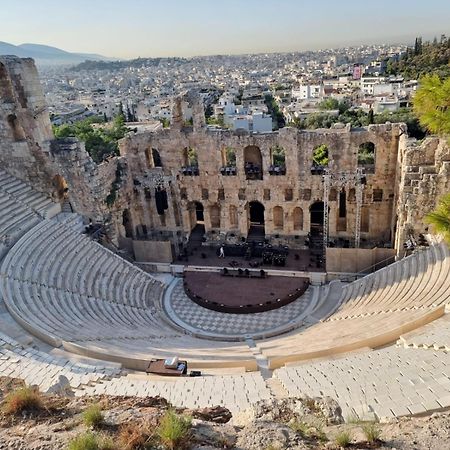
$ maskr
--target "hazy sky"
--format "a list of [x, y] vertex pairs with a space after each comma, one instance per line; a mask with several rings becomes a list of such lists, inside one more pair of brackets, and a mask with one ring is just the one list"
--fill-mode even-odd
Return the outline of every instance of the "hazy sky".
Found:
[[305, 50], [362, 43], [409, 42], [418, 34], [428, 38], [443, 33], [450, 34], [450, 0], [190, 0], [0, 0], [0, 40], [15, 44], [31, 42], [55, 46], [69, 51], [95, 53], [124, 58], [151, 56], [191, 56], [196, 55]]

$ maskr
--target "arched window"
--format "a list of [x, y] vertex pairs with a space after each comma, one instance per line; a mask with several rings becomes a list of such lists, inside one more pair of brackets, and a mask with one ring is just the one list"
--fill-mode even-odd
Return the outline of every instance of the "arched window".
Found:
[[285, 149], [277, 145], [271, 149], [271, 164], [269, 168], [269, 175], [286, 175], [286, 170]]
[[273, 220], [274, 228], [279, 229], [283, 229], [284, 223], [283, 212], [283, 208], [279, 206], [277, 206], [273, 208]]
[[182, 171], [183, 175], [195, 176], [199, 176], [198, 160], [198, 156], [196, 150], [192, 148], [185, 147], [183, 150], [183, 164]]
[[162, 167], [162, 163], [160, 155], [158, 150], [154, 148], [152, 148], [152, 156], [153, 166], [156, 167]]
[[246, 180], [263, 180], [262, 163], [262, 156], [260, 148], [256, 146], [251, 145], [244, 148], [244, 167], [246, 175]]
[[236, 155], [235, 150], [231, 147], [226, 147], [221, 151], [222, 157], [222, 166], [220, 170], [221, 174], [224, 175], [236, 175], [237, 171], [236, 170]]
[[358, 167], [363, 167], [366, 173], [375, 173], [375, 147], [374, 143], [370, 142], [365, 142], [359, 146], [358, 153]]
[[297, 231], [303, 229], [303, 212], [302, 208], [298, 207], [295, 207], [293, 211], [293, 229]]
[[323, 173], [323, 169], [327, 167], [329, 162], [329, 150], [327, 145], [322, 144], [314, 148], [312, 158], [311, 174], [315, 175], [319, 175]]

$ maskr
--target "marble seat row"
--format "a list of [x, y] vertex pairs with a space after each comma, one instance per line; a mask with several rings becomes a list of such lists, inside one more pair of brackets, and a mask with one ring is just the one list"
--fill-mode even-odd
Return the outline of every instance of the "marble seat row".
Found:
[[420, 250], [404, 259], [397, 262], [361, 279], [347, 285], [343, 291], [342, 306], [329, 320], [336, 320], [373, 314], [383, 311], [393, 311], [434, 306], [439, 306], [446, 303], [448, 299], [446, 295], [441, 295], [446, 289], [446, 276], [449, 272], [450, 259], [448, 247], [444, 244], [436, 244], [425, 250]]
[[283, 385], [290, 396], [330, 396], [337, 400], [343, 411], [343, 418], [348, 419], [383, 419], [399, 416], [424, 413], [450, 407], [450, 375], [447, 370], [450, 365], [450, 354], [446, 352], [438, 352], [429, 350], [391, 347], [382, 350], [360, 353], [337, 359], [309, 363], [277, 369], [273, 374]]
[[257, 367], [253, 354], [246, 344], [236, 343], [209, 342], [186, 334], [185, 330], [169, 325], [159, 301], [163, 291], [162, 283], [75, 230], [71, 223], [77, 219], [69, 216], [62, 220], [44, 220], [23, 236], [9, 252], [0, 267], [0, 288], [9, 311], [18, 322], [30, 332], [51, 345], [84, 355], [119, 362], [130, 368], [145, 369], [150, 359], [177, 356], [188, 359], [191, 367], [209, 367], [214, 366], [245, 367], [254, 371]]
[[450, 351], [450, 314], [445, 314], [444, 316], [429, 324], [417, 330], [401, 335], [397, 343], [398, 346], [415, 348], [420, 348], [440, 350]]
[[72, 389], [80, 389], [95, 384], [101, 380], [105, 380], [121, 375], [121, 370], [117, 367], [79, 362], [74, 362], [66, 358], [55, 356], [35, 349], [30, 347], [24, 347], [3, 333], [0, 333], [0, 375], [23, 379], [27, 384], [39, 386], [40, 390], [45, 391], [51, 386], [58, 382], [60, 376], [66, 377]]
[[[373, 348], [394, 342], [402, 335], [437, 319], [444, 314], [446, 305], [450, 302], [450, 290], [449, 251], [444, 243], [432, 246], [429, 250], [418, 253], [372, 275], [347, 285], [343, 288], [338, 284], [329, 284], [327, 297], [333, 295], [334, 302], [339, 292], [341, 307], [324, 321], [288, 335], [271, 338], [257, 344], [258, 348], [268, 360], [271, 368], [281, 367], [284, 363], [334, 355], [367, 347]], [[421, 268], [418, 272], [415, 267]]]
[[65, 290], [96, 298], [103, 298], [113, 302], [144, 308], [160, 297], [162, 290], [162, 285], [152, 277], [95, 242], [85, 235], [75, 232], [70, 225], [53, 220], [44, 220], [22, 237], [8, 254], [2, 264], [1, 273], [10, 278], [42, 284], [49, 287]]
[[227, 407], [234, 414], [244, 410], [257, 401], [271, 398], [271, 394], [265, 382], [260, 373], [241, 373], [243, 374], [222, 375], [194, 378], [188, 378], [166, 381], [141, 378], [134, 378], [129, 375], [118, 379], [106, 380], [94, 386], [86, 388], [84, 392], [91, 395], [119, 395], [143, 397], [159, 395], [178, 407], [193, 408], [200, 408], [218, 405]]

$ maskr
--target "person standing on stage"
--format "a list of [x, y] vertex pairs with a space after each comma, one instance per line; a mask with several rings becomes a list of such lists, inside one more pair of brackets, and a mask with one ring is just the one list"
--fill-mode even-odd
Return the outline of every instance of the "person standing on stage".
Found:
[[219, 258], [224, 258], [225, 256], [224, 252], [224, 248], [223, 245], [221, 245], [219, 251]]

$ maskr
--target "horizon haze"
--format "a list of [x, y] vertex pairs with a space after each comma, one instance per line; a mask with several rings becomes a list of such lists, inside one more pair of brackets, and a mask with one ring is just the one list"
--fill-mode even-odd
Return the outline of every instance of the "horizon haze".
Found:
[[409, 43], [418, 35], [428, 39], [450, 32], [450, 3], [442, 0], [429, 0], [426, 4], [418, 1], [399, 0], [395, 2], [384, 0], [379, 0], [374, 8], [362, 8], [360, 2], [350, 0], [343, 4], [329, 0], [305, 1], [281, 0], [275, 3], [264, 0], [250, 0], [246, 1], [230, 0], [224, 5], [217, 5], [205, 0], [193, 0], [189, 5], [180, 0], [173, 0], [170, 5], [139, 0], [129, 0], [126, 8], [117, 0], [91, 2], [82, 0], [70, 5], [63, 5], [53, 0], [43, 0], [38, 4], [30, 0], [22, 0], [16, 3], [11, 3], [0, 11], [2, 26], [0, 40], [16, 45], [27, 43], [33, 43], [57, 47], [70, 52], [85, 53], [94, 53], [113, 58], [129, 59], [139, 57], [151, 57], [178, 56], [183, 57], [208, 55], [289, 52], [343, 47], [362, 44]]

